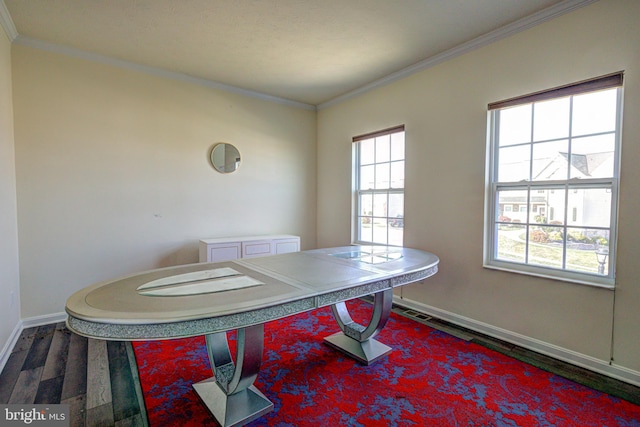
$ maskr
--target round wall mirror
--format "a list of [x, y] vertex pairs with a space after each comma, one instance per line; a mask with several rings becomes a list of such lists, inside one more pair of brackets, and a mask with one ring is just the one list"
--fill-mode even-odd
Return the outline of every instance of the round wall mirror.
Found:
[[241, 159], [240, 153], [234, 145], [227, 143], [218, 143], [212, 148], [210, 156], [211, 164], [218, 172], [225, 173], [230, 173], [235, 171], [239, 168]]

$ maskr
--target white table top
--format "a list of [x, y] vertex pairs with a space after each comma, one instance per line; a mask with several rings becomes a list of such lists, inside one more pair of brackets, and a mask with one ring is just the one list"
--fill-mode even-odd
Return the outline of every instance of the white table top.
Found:
[[68, 327], [79, 334], [95, 338], [121, 340], [152, 339], [164, 339], [199, 335], [235, 329], [276, 319], [421, 280], [437, 273], [438, 257], [430, 253], [414, 249], [379, 246], [348, 246], [216, 263], [200, 263], [154, 270], [97, 284], [78, 291], [67, 300]]

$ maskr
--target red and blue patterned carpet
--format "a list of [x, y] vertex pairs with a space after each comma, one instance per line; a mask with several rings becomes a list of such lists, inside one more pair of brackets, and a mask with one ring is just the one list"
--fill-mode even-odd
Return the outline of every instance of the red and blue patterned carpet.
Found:
[[[261, 371], [255, 384], [274, 404], [274, 410], [248, 425], [253, 426], [443, 426], [570, 426], [589, 427], [640, 426], [640, 406], [591, 389], [468, 341], [459, 339], [394, 313], [377, 339], [395, 349], [389, 356], [369, 366], [364, 366], [323, 344], [322, 338], [339, 330], [328, 307], [265, 324], [265, 348]], [[149, 420], [152, 427], [169, 426], [217, 426], [190, 386], [212, 376], [203, 337], [187, 339], [133, 343]], [[350, 305], [354, 319], [366, 325], [370, 307], [367, 303], [357, 302]]]

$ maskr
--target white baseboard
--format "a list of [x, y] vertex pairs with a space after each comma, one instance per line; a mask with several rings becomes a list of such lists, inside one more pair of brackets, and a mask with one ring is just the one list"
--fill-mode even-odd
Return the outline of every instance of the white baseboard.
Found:
[[0, 373], [3, 370], [11, 354], [11, 353], [17, 342], [23, 329], [23, 325], [22, 321], [19, 321], [14, 328], [9, 338], [0, 353]]
[[37, 316], [21, 320], [23, 324], [23, 329], [55, 323], [62, 322], [66, 321], [68, 315], [64, 312], [45, 315]]
[[0, 372], [3, 370], [23, 330], [27, 328], [66, 321], [67, 317], [65, 312], [51, 314], [33, 317], [21, 320], [17, 323], [8, 340], [0, 353]]
[[620, 366], [567, 349], [481, 322], [412, 300], [404, 299], [394, 295], [393, 303], [406, 308], [412, 309], [451, 323], [519, 346], [556, 359], [635, 385], [640, 387], [640, 372]]

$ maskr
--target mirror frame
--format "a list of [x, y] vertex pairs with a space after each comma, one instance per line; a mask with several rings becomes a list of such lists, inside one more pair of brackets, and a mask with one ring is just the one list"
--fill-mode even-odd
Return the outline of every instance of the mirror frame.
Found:
[[[232, 144], [224, 142], [220, 142], [215, 144], [214, 144], [209, 153], [209, 161], [212, 167], [219, 173], [228, 174], [237, 171], [241, 163], [241, 155], [239, 150]], [[226, 158], [231, 155], [230, 159]]]

